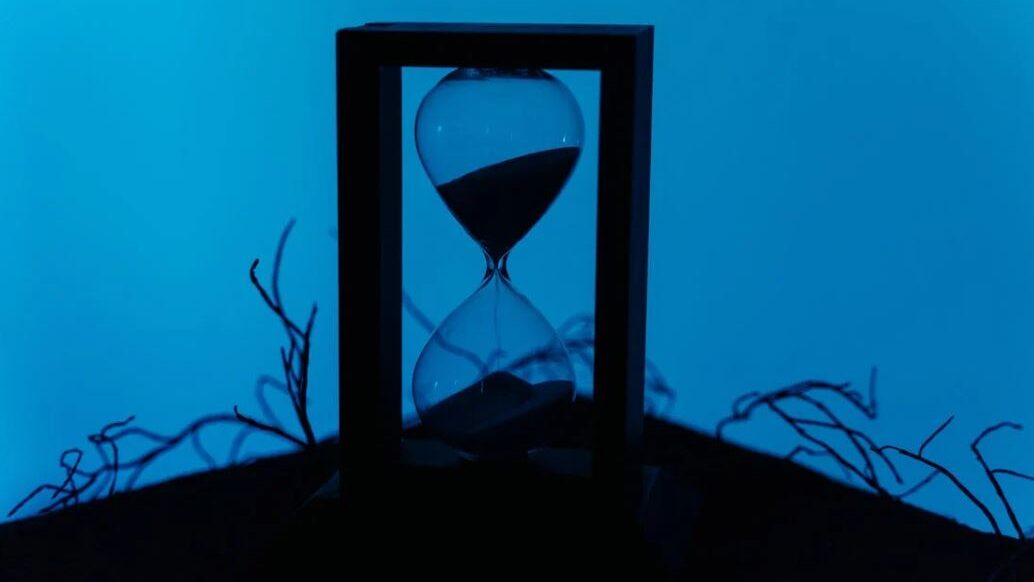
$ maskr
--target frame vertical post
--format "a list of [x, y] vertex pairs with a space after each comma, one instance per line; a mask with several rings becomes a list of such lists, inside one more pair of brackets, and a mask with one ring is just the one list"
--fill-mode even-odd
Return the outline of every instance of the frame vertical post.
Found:
[[645, 361], [646, 290], [648, 251], [652, 78], [652, 29], [643, 34], [625, 39], [614, 61], [602, 67], [600, 79], [600, 133], [598, 187], [593, 445], [593, 477], [602, 483], [616, 485], [623, 482], [626, 469], [641, 462]]
[[340, 305], [340, 442], [343, 494], [361, 482], [374, 484], [386, 475], [398, 461], [401, 433], [401, 246], [401, 69], [397, 66], [385, 66], [373, 60], [366, 39], [345, 29], [337, 36], [338, 80], [339, 281]]

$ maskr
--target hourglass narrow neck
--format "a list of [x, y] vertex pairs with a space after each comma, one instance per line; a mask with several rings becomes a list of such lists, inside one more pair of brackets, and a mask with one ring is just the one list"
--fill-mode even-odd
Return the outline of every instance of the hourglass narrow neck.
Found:
[[508, 253], [503, 254], [498, 260], [488, 253], [486, 251], [484, 254], [486, 262], [486, 270], [483, 278], [484, 282], [497, 275], [504, 281], [509, 282], [510, 278], [507, 267]]

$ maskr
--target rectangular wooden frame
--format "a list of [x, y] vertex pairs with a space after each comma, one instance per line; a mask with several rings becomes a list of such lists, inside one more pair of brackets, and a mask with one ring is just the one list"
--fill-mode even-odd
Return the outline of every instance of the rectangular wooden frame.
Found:
[[338, 198], [340, 330], [340, 432], [343, 485], [352, 475], [383, 476], [398, 463], [401, 439], [402, 172], [401, 69], [405, 67], [482, 67], [593, 70], [600, 71], [600, 100], [595, 310], [595, 345], [592, 479], [618, 483], [627, 469], [640, 463], [643, 414], [652, 104], [653, 26], [631, 26], [380, 23], [339, 30], [337, 39]]

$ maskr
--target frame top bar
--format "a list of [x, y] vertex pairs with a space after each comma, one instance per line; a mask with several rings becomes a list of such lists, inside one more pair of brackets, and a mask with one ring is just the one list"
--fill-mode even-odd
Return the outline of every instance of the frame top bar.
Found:
[[375, 66], [486, 67], [515, 67], [600, 70], [628, 59], [638, 48], [652, 42], [653, 26], [645, 25], [512, 24], [468, 23], [400, 23], [373, 23], [338, 30], [339, 38], [355, 57]]
[[607, 36], [636, 36], [653, 28], [649, 25], [594, 25], [580, 24], [480, 23], [386, 22], [372, 22], [361, 26], [345, 28], [344, 30], [376, 32], [381, 33], [424, 33], [453, 35], [466, 33], [519, 34], [580, 35]]

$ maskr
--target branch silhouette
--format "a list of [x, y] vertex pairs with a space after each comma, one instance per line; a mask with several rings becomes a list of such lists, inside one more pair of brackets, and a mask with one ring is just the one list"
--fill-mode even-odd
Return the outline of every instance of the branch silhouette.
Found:
[[996, 519], [984, 503], [966, 487], [955, 474], [943, 465], [923, 456], [925, 449], [953, 421], [954, 415], [945, 421], [926, 438], [921, 445], [918, 453], [893, 445], [884, 445], [876, 449], [881, 451], [890, 450], [896, 452], [908, 458], [921, 463], [931, 468], [938, 473], [948, 478], [956, 487], [961, 492], [978, 508], [988, 521], [996, 535], [1001, 536], [1001, 531]]
[[[284, 376], [282, 381], [263, 374], [256, 382], [255, 397], [265, 420], [261, 421], [241, 413], [235, 404], [232, 413], [210, 414], [197, 418], [175, 434], [168, 435], [133, 425], [134, 417], [106, 424], [98, 432], [87, 437], [100, 460], [98, 467], [89, 470], [82, 468], [85, 453], [77, 447], [63, 451], [58, 463], [65, 473], [65, 479], [59, 483], [46, 483], [38, 486], [11, 508], [6, 517], [14, 516], [42, 493], [51, 492], [50, 499], [37, 513], [46, 513], [77, 504], [86, 497], [93, 500], [133, 489], [144, 471], [162, 457], [189, 440], [199, 458], [211, 469], [220, 465], [204, 447], [201, 436], [204, 429], [218, 425], [236, 426], [240, 429], [231, 444], [226, 465], [236, 464], [246, 438], [257, 433], [263, 433], [303, 449], [315, 447], [317, 442], [309, 417], [308, 406], [309, 370], [311, 350], [311, 336], [318, 310], [314, 304], [303, 327], [297, 324], [288, 314], [283, 304], [280, 289], [280, 273], [286, 243], [295, 224], [293, 219], [287, 223], [279, 238], [273, 263], [270, 291], [260, 282], [256, 272], [260, 260], [254, 259], [249, 270], [250, 281], [264, 302], [279, 320], [287, 336], [288, 347], [280, 349], [280, 366]], [[266, 394], [270, 388], [289, 399], [302, 435], [298, 437], [286, 430], [274, 413]], [[119, 446], [131, 440], [153, 443], [153, 447], [130, 459], [124, 459]], [[127, 470], [128, 476], [120, 486], [119, 475]]]
[[1018, 476], [1029, 479], [1030, 477], [1011, 470], [1000, 469], [996, 470], [989, 467], [978, 445], [988, 436], [1000, 430], [1007, 428], [1019, 431], [1024, 427], [1016, 423], [1010, 422], [1001, 422], [985, 429], [975, 438], [970, 447], [980, 465], [984, 470], [1003, 506], [1020, 540], [1026, 540], [1025, 533], [1017, 518], [1012, 506], [1002, 488], [997, 476], [999, 474]]
[[[728, 428], [732, 425], [749, 421], [758, 409], [765, 409], [773, 413], [807, 443], [797, 446], [787, 455], [787, 459], [794, 459], [802, 454], [815, 457], [828, 457], [833, 459], [848, 478], [857, 477], [878, 494], [889, 497], [901, 497], [891, 493], [884, 485], [874, 462], [874, 456], [899, 486], [904, 482], [895, 464], [884, 452], [876, 448], [874, 440], [862, 430], [849, 426], [833, 408], [817, 396], [824, 395], [831, 397], [833, 402], [845, 404], [871, 421], [878, 416], [878, 407], [876, 395], [877, 370], [874, 366], [870, 370], [867, 396], [851, 388], [850, 382], [837, 384], [822, 380], [807, 380], [767, 392], [752, 391], [742, 395], [733, 401], [731, 414], [717, 422], [715, 434], [722, 441]], [[856, 460], [851, 459], [809, 428], [822, 430], [843, 436], [852, 446]], [[805, 411], [815, 414], [819, 418], [792, 414], [783, 406], [788, 403], [803, 405]]]

